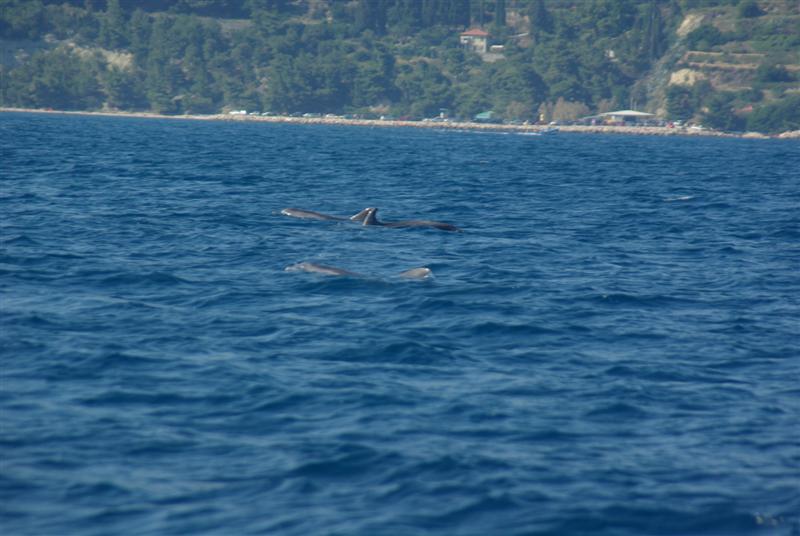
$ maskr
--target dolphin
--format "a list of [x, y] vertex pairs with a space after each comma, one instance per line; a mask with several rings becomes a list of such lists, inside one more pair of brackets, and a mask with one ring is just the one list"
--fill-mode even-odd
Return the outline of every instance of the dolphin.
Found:
[[461, 229], [453, 225], [446, 223], [428, 220], [411, 220], [392, 222], [380, 222], [377, 218], [377, 214], [378, 208], [374, 207], [365, 209], [366, 213], [362, 219], [357, 221], [362, 221], [362, 225], [369, 226], [379, 226], [399, 228], [418, 227], [430, 227], [442, 230], [449, 231], [461, 232]]
[[312, 219], [328, 221], [363, 221], [368, 213], [368, 207], [358, 213], [348, 218], [333, 216], [317, 212], [294, 208], [284, 208], [279, 213], [283, 215], [303, 219]]
[[[318, 264], [311, 262], [302, 262], [288, 266], [283, 270], [290, 272], [295, 272], [300, 271], [319, 274], [323, 275], [362, 278], [368, 278], [365, 275], [335, 267]], [[433, 277], [433, 271], [426, 267], [418, 267], [401, 272], [398, 276], [405, 279], [425, 280]]]

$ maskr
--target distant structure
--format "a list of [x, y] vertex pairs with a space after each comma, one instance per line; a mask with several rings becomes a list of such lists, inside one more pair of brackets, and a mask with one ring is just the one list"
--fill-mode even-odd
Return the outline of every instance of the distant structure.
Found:
[[474, 121], [480, 123], [492, 123], [499, 122], [495, 115], [494, 111], [485, 111], [478, 114], [474, 116]]
[[654, 118], [655, 114], [630, 110], [622, 110], [618, 111], [608, 112], [588, 117], [582, 118], [581, 122], [592, 123], [615, 124], [639, 124], [644, 123]]
[[480, 54], [486, 54], [488, 50], [488, 43], [489, 33], [481, 29], [473, 28], [461, 33], [460, 36], [460, 43], [466, 48], [470, 48]]

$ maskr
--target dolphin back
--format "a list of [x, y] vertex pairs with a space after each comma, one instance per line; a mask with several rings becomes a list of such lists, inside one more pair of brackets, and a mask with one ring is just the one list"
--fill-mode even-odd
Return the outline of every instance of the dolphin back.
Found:
[[330, 266], [322, 265], [310, 262], [302, 262], [288, 266], [283, 270], [293, 272], [300, 271], [325, 275], [338, 276], [343, 276], [360, 277], [359, 274], [346, 270]]
[[426, 267], [418, 267], [401, 272], [399, 276], [406, 279], [411, 279], [422, 280], [429, 279], [433, 278], [433, 274], [432, 270]]
[[281, 214], [287, 216], [303, 219], [311, 219], [331, 221], [341, 221], [346, 219], [317, 212], [304, 210], [295, 208], [285, 208], [281, 210]]

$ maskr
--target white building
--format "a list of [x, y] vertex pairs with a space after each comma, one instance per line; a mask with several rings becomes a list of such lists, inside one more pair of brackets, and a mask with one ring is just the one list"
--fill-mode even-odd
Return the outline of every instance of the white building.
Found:
[[473, 28], [475, 29], [470, 29], [460, 34], [460, 42], [463, 46], [468, 47], [481, 54], [485, 54], [488, 49], [488, 43], [489, 33], [481, 29]]

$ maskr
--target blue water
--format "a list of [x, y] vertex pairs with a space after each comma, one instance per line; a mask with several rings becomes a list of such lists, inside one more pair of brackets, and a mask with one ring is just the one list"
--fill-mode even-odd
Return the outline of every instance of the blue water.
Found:
[[[0, 532], [12, 535], [157, 535], [178, 534], [350, 535], [798, 535], [800, 525], [800, 143], [788, 141], [576, 135], [536, 137], [465, 132], [8, 114], [0, 114], [2, 156], [0, 282], [2, 388], [0, 392]], [[299, 220], [277, 214], [287, 205], [343, 216], [377, 205], [384, 220], [431, 219], [459, 225], [464, 233]], [[366, 278], [339, 278], [283, 270], [304, 260], [364, 273]], [[405, 281], [394, 275], [417, 265], [433, 269], [433, 281]]]

